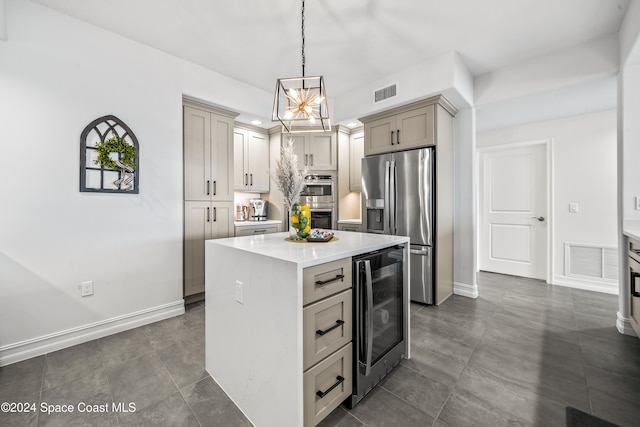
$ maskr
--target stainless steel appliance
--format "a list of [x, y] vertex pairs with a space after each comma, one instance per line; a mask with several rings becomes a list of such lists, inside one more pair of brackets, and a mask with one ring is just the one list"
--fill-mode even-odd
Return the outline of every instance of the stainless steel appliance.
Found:
[[267, 210], [268, 202], [264, 200], [260, 199], [250, 199], [249, 202], [252, 211], [250, 216], [250, 220], [255, 221], [263, 221], [267, 220]]
[[407, 314], [404, 309], [405, 296], [403, 276], [404, 247], [398, 246], [354, 257], [353, 262], [354, 290], [354, 339], [353, 394], [347, 401], [347, 405], [352, 408], [399, 363], [406, 353], [406, 330], [404, 326]]
[[248, 217], [248, 207], [238, 203], [236, 206], [235, 217], [235, 221], [246, 221]]
[[362, 161], [362, 177], [363, 221], [366, 232], [406, 236], [410, 237], [410, 294], [411, 300], [429, 304], [434, 304], [434, 285], [435, 281], [433, 268], [434, 262], [434, 203], [435, 197], [434, 174], [435, 156], [433, 147], [365, 157]]
[[306, 186], [301, 194], [299, 201], [301, 205], [307, 204], [310, 208], [311, 220], [311, 227], [323, 229], [337, 229], [337, 222], [336, 205], [337, 207], [335, 184], [335, 175], [331, 173], [325, 174], [311, 174], [305, 176], [305, 184]]

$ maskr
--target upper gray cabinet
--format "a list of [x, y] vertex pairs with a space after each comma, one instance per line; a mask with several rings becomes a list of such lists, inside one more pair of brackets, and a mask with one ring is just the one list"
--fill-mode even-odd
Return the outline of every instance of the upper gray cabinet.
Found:
[[293, 139], [295, 152], [298, 157], [299, 165], [301, 169], [305, 167], [310, 171], [337, 170], [337, 136], [336, 132], [309, 132], [306, 133], [282, 134], [282, 144], [285, 144], [290, 138]]
[[364, 127], [366, 136], [364, 149], [365, 155], [369, 155], [420, 147], [431, 146], [436, 144], [434, 121], [435, 113], [435, 104], [417, 107], [404, 112], [398, 108], [400, 112], [373, 119], [364, 118], [365, 123]]
[[233, 200], [233, 187], [231, 170], [233, 166], [233, 118], [184, 105], [184, 188], [185, 200], [220, 201]]
[[349, 187], [350, 191], [355, 191], [360, 192], [362, 185], [362, 173], [361, 169], [362, 163], [362, 159], [364, 156], [364, 131], [359, 131], [350, 135], [349, 154]]
[[236, 191], [255, 192], [264, 193], [269, 192], [269, 139], [267, 134], [254, 130], [237, 127], [234, 130], [234, 188]]

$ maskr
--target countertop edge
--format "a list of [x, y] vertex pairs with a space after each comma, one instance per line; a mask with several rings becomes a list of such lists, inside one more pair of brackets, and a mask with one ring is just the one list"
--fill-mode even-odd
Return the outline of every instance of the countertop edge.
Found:
[[627, 236], [635, 239], [640, 241], [640, 220], [623, 220], [623, 234]]
[[[329, 262], [348, 257], [355, 256], [396, 245], [408, 245], [410, 241], [409, 237], [403, 236], [393, 236], [385, 235], [384, 241], [375, 242], [356, 247], [344, 248], [337, 246], [334, 252], [326, 254], [320, 254], [314, 253], [311, 257], [303, 259], [293, 259], [275, 251], [268, 251], [264, 252], [259, 250], [253, 246], [240, 246], [233, 244], [239, 239], [245, 239], [246, 242], [254, 241], [265, 238], [274, 239], [281, 238], [283, 244], [292, 245], [332, 245], [332, 242], [324, 243], [301, 243], [285, 242], [286, 232], [255, 236], [246, 236], [234, 238], [228, 238], [207, 240], [206, 243], [225, 247], [235, 250], [282, 261], [294, 264], [300, 268], [304, 268]], [[336, 232], [336, 237], [347, 239], [357, 234], [367, 234], [365, 233], [343, 232]], [[383, 237], [383, 235], [374, 235]]]

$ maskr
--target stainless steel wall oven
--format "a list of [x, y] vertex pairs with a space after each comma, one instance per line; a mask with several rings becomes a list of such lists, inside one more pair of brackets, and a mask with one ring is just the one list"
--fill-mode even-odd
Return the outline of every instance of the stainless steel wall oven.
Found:
[[398, 246], [362, 255], [353, 258], [354, 302], [353, 312], [354, 316], [353, 393], [346, 403], [351, 409], [406, 356], [406, 337], [405, 320], [408, 313], [404, 312], [406, 298], [404, 286], [403, 270], [404, 262], [404, 247]]
[[301, 205], [305, 204], [309, 205], [311, 216], [311, 228], [332, 229], [337, 228], [337, 216], [336, 212], [337, 202], [335, 183], [335, 174], [331, 173], [324, 174], [311, 174], [305, 176], [305, 182], [306, 186], [301, 195], [299, 201]]

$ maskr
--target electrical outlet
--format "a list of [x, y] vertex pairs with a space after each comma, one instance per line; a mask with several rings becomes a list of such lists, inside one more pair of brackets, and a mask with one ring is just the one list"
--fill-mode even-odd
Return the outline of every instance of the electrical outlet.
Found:
[[93, 295], [94, 291], [93, 290], [93, 282], [91, 281], [81, 282], [81, 296], [83, 297]]
[[244, 303], [243, 292], [243, 282], [236, 280], [236, 300], [238, 303], [242, 304]]

